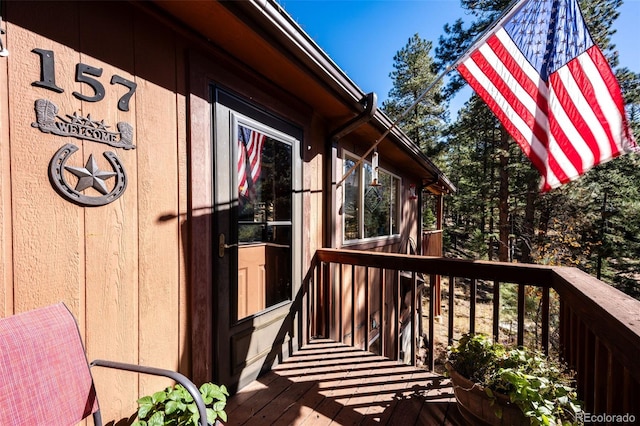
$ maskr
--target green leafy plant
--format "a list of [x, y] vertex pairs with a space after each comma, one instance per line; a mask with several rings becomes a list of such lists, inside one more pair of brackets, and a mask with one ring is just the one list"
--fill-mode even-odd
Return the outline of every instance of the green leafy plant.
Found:
[[[456, 345], [448, 349], [448, 361], [453, 369], [471, 381], [483, 386], [487, 395], [495, 401], [495, 392], [508, 396], [511, 402], [517, 405], [533, 425], [555, 425], [578, 424], [578, 414], [582, 409], [576, 393], [574, 375], [570, 370], [557, 359], [527, 348], [508, 348], [501, 344], [493, 342], [491, 338], [482, 334], [465, 334]], [[502, 414], [496, 406], [496, 414], [499, 418]]]
[[[185, 426], [189, 425], [198, 426], [199, 412], [191, 394], [182, 386], [178, 384], [148, 396], [144, 396], [138, 400], [138, 420], [131, 426]], [[219, 386], [211, 383], [204, 383], [199, 390], [207, 409], [207, 423], [212, 424], [219, 418], [223, 421], [227, 422], [227, 416], [224, 410], [229, 393], [224, 385]]]

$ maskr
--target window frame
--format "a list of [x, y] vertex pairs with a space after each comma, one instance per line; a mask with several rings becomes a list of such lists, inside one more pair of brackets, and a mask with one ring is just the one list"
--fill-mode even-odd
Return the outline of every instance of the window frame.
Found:
[[[360, 157], [352, 152], [343, 149], [341, 159], [341, 168], [343, 177], [347, 171], [346, 166], [348, 160], [357, 165], [353, 173], [357, 173], [358, 179], [357, 222], [357, 231], [358, 237], [354, 239], [347, 239], [345, 206], [346, 200], [346, 179], [343, 185], [341, 206], [342, 246], [353, 245], [399, 237], [401, 232], [401, 213], [402, 201], [401, 197], [402, 191], [402, 178], [382, 167], [378, 167], [379, 174], [383, 173], [390, 176], [392, 184], [395, 182], [396, 187], [394, 203], [389, 203], [389, 211], [387, 212], [389, 216], [389, 233], [385, 235], [381, 235], [370, 237], [364, 237], [365, 231], [364, 217], [365, 197], [366, 189], [369, 185], [365, 180], [366, 173], [364, 165], [372, 166], [371, 162], [364, 160], [358, 164]], [[396, 227], [395, 233], [393, 227], [395, 221]]]
[[265, 224], [277, 226], [291, 226], [291, 264], [290, 277], [291, 287], [287, 299], [267, 307], [257, 312], [239, 318], [238, 309], [238, 288], [237, 265], [238, 259], [237, 250], [242, 246], [249, 246], [253, 243], [240, 243], [239, 238], [239, 225], [252, 223], [239, 220], [239, 216], [235, 215], [229, 229], [232, 236], [231, 245], [235, 251], [236, 255], [230, 269], [233, 271], [229, 289], [230, 293], [230, 324], [234, 326], [256, 320], [256, 318], [266, 315], [292, 303], [294, 299], [297, 286], [296, 281], [301, 275], [301, 257], [295, 253], [302, 253], [303, 244], [302, 239], [303, 215], [301, 198], [295, 194], [301, 193], [303, 171], [302, 158], [300, 154], [301, 138], [292, 131], [282, 130], [262, 117], [253, 117], [246, 111], [224, 104], [223, 107], [228, 109], [228, 130], [231, 141], [228, 154], [231, 160], [233, 173], [228, 181], [230, 187], [229, 192], [233, 201], [230, 206], [235, 210], [239, 207], [238, 180], [237, 165], [239, 156], [237, 143], [233, 143], [238, 140], [238, 127], [241, 126], [255, 130], [291, 148], [291, 220], [265, 221]]

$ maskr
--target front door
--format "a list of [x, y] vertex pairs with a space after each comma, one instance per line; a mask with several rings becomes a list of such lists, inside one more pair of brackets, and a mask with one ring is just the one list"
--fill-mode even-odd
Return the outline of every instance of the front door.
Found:
[[227, 92], [212, 87], [214, 143], [214, 198], [215, 204], [214, 223], [218, 247], [214, 273], [214, 282], [217, 287], [213, 300], [218, 302], [214, 314], [217, 336], [216, 352], [218, 380], [232, 389], [243, 387], [287, 354], [292, 344], [293, 325], [291, 308], [293, 296], [300, 282], [300, 209], [301, 165], [299, 149], [301, 131], [296, 127]]

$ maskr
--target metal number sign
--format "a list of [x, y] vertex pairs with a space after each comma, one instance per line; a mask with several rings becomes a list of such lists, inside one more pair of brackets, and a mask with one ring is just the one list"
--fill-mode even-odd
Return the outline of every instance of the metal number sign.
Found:
[[[66, 164], [68, 159], [80, 149], [76, 145], [67, 143], [54, 154], [49, 167], [49, 178], [55, 190], [64, 198], [79, 205], [91, 207], [100, 206], [113, 202], [123, 194], [127, 186], [127, 176], [122, 164], [114, 152], [107, 151], [103, 154], [113, 171], [100, 169], [93, 155], [89, 156], [83, 168]], [[103, 120], [92, 119], [90, 114], [85, 117], [75, 112], [62, 117], [58, 115], [59, 107], [48, 99], [36, 99], [34, 107], [37, 120], [31, 125], [44, 133], [100, 143], [126, 150], [136, 149], [133, 143], [133, 127], [127, 122], [117, 122], [117, 131], [109, 130], [110, 126], [106, 125]], [[84, 102], [98, 102], [104, 99], [106, 92], [105, 87], [100, 80], [104, 70], [82, 63], [77, 63], [75, 78], [76, 82], [87, 85], [92, 89], [93, 94], [86, 94], [76, 91], [72, 92], [73, 96]], [[55, 58], [53, 51], [41, 49], [32, 49], [40, 58], [40, 80], [33, 82], [33, 86], [42, 88], [58, 93], [63, 93], [64, 89], [56, 85]], [[128, 92], [120, 97], [117, 104], [119, 110], [125, 112], [129, 111], [129, 103], [137, 87], [136, 83], [117, 75], [112, 75], [110, 85], [120, 85], [128, 88]], [[98, 192], [99, 196], [86, 195], [84, 191], [91, 189]], [[74, 185], [69, 179], [75, 179]]]

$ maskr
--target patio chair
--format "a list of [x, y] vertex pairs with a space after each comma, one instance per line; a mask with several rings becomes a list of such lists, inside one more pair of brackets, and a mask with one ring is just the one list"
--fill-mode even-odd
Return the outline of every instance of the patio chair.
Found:
[[95, 389], [89, 365], [168, 377], [183, 385], [193, 397], [199, 411], [201, 425], [206, 425], [206, 408], [197, 387], [185, 376], [173, 371], [130, 364], [98, 360], [88, 363], [75, 318], [63, 303], [61, 303], [0, 319], [0, 425], [75, 425], [93, 413], [94, 425], [101, 426], [102, 421]]

